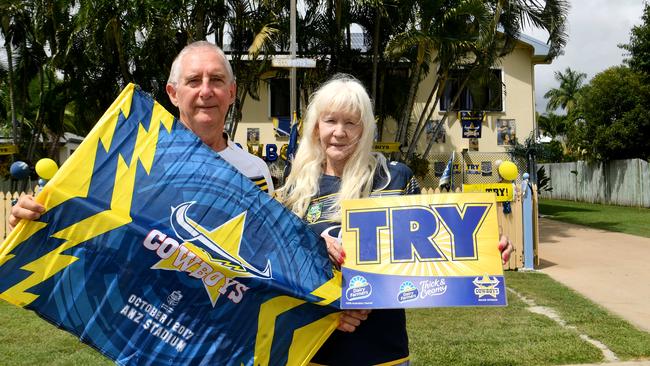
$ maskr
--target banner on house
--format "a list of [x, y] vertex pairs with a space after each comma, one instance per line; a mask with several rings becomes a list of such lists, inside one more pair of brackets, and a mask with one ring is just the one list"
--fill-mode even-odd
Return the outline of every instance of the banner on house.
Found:
[[153, 100], [130, 83], [86, 138], [36, 198], [48, 209], [38, 221], [21, 222], [0, 247], [0, 298], [33, 311], [58, 326], [76, 335], [121, 365], [211, 364], [216, 365], [274, 365], [306, 363], [338, 324], [337, 306], [340, 295], [340, 273], [333, 272], [323, 243], [301, 220], [255, 186]]
[[506, 145], [514, 145], [516, 142], [516, 121], [513, 119], [497, 119], [497, 145], [501, 146]]
[[459, 114], [459, 118], [461, 122], [462, 130], [462, 138], [481, 138], [482, 126], [485, 116], [484, 112], [461, 111]]
[[0, 155], [9, 155], [18, 153], [18, 146], [9, 144], [10, 145], [0, 145]]
[[498, 202], [508, 202], [513, 200], [513, 183], [489, 183], [485, 184], [463, 184], [463, 193], [480, 192], [484, 192], [491, 193], [495, 194], [496, 200]]
[[272, 121], [275, 132], [275, 137], [287, 137], [290, 135], [291, 127], [291, 117], [272, 117]]
[[396, 308], [464, 306], [506, 306], [506, 296], [500, 252], [497, 247], [498, 231], [495, 196], [486, 192], [465, 194], [411, 195], [407, 196], [343, 201], [342, 241], [347, 255], [345, 264], [342, 268], [343, 282], [341, 308]]

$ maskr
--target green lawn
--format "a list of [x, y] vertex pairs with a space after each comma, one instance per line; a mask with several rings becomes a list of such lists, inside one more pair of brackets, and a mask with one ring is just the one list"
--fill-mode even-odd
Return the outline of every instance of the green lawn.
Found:
[[650, 209], [644, 208], [617, 206], [559, 200], [541, 199], [539, 202], [539, 213], [548, 216], [553, 219], [557, 220], [596, 228], [611, 231], [621, 232], [639, 236], [650, 237]]
[[[564, 329], [548, 318], [526, 311], [527, 305], [512, 294], [508, 294], [509, 306], [500, 308], [445, 308], [408, 310], [408, 326], [414, 365], [556, 365], [601, 362], [603, 357], [600, 351], [580, 338], [577, 331]], [[506, 285], [542, 306], [552, 307], [571, 325], [577, 326], [578, 331], [604, 343], [622, 359], [650, 359], [650, 333], [642, 332], [541, 273], [519, 272], [506, 272]], [[0, 301], [0, 353], [3, 365], [105, 365], [112, 364], [92, 348], [78, 341], [75, 337], [52, 326], [32, 313]]]
[[[581, 339], [576, 331], [564, 329], [545, 316], [534, 314], [525, 309], [528, 305], [512, 294], [508, 294], [508, 308], [456, 308], [418, 309], [408, 311], [409, 333], [414, 365], [559, 365], [602, 362], [603, 358], [601, 351]], [[570, 325], [576, 326], [578, 331], [604, 343], [621, 359], [650, 359], [650, 333], [642, 332], [578, 294], [541, 273], [529, 272], [506, 272], [506, 286], [533, 300], [537, 305], [551, 307]]]
[[92, 348], [82, 343], [74, 336], [57, 328], [39, 317], [35, 313], [21, 309], [0, 300], [0, 364], [5, 365], [110, 365], [114, 364]]

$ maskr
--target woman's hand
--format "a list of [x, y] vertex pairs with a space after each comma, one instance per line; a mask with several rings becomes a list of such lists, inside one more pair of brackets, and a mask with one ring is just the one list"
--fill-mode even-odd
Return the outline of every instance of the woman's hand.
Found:
[[354, 332], [359, 325], [360, 325], [362, 321], [366, 320], [371, 310], [344, 310], [341, 314], [339, 325], [337, 329], [344, 332]]
[[512, 253], [514, 249], [509, 239], [506, 235], [501, 235], [501, 237], [498, 246], [500, 253], [501, 253], [502, 263], [504, 265], [509, 261], [511, 253]]

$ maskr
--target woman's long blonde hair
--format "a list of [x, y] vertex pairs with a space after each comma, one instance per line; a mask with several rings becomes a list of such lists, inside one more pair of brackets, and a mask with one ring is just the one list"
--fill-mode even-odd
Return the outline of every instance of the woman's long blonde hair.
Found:
[[341, 184], [337, 200], [329, 212], [322, 212], [323, 217], [336, 220], [340, 218], [340, 204], [342, 200], [369, 196], [372, 187], [374, 173], [378, 164], [386, 168], [385, 158], [381, 155], [372, 153], [372, 148], [376, 126], [372, 108], [372, 103], [363, 85], [354, 77], [343, 74], [337, 74], [318, 89], [311, 97], [303, 123], [303, 130], [296, 155], [291, 164], [291, 171], [287, 178], [284, 186], [276, 192], [278, 199], [298, 216], [303, 217], [313, 196], [318, 194], [320, 177], [326, 162], [326, 156], [320, 144], [318, 132], [318, 120], [322, 114], [334, 111], [358, 114], [363, 127], [361, 136], [354, 151], [346, 163], [341, 178]]

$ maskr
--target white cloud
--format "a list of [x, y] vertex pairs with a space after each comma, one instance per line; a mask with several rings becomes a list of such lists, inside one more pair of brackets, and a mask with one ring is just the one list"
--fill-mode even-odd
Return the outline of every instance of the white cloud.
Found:
[[[644, 4], [642, 0], [573, 0], [571, 4], [568, 20], [568, 28], [569, 40], [564, 50], [564, 54], [555, 59], [550, 65], [536, 65], [535, 70], [537, 111], [544, 112], [547, 103], [543, 96], [546, 91], [559, 85], [554, 78], [554, 71], [562, 71], [569, 67], [577, 71], [586, 73], [588, 81], [596, 74], [612, 66], [622, 64], [625, 51], [617, 47], [621, 44], [628, 43], [631, 28], [642, 23], [641, 17], [643, 12]], [[547, 41], [547, 33], [537, 30], [527, 30], [526, 33], [542, 41]]]

